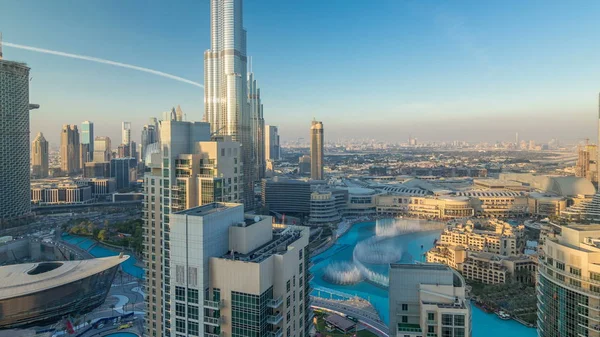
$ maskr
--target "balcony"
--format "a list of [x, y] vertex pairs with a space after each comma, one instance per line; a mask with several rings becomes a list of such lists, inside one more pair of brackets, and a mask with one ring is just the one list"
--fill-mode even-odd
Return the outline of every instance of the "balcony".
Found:
[[400, 323], [398, 323], [397, 327], [397, 331], [398, 333], [402, 332], [417, 333], [421, 333], [422, 331], [420, 325], [416, 324]]
[[278, 308], [279, 307], [283, 304], [283, 298], [281, 297], [274, 299], [269, 299], [267, 302], [267, 307], [274, 309]]
[[216, 310], [220, 310], [220, 307], [221, 309], [223, 303], [222, 301], [218, 301], [204, 300], [204, 308]]
[[212, 317], [204, 316], [204, 323], [212, 326], [219, 327], [221, 322], [221, 318], [216, 318]]
[[280, 323], [283, 319], [283, 317], [281, 313], [279, 313], [275, 315], [271, 315], [267, 317], [267, 323], [272, 325], [276, 325]]
[[283, 335], [283, 330], [279, 328], [275, 331], [273, 331], [269, 332], [268, 337], [282, 337]]
[[212, 333], [206, 333], [208, 332], [204, 333], [204, 336], [209, 337], [222, 337], [225, 335], [222, 332], [218, 334]]

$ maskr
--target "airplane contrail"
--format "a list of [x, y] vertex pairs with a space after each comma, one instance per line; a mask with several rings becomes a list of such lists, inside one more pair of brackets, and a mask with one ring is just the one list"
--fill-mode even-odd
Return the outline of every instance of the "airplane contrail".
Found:
[[179, 81], [185, 83], [197, 86], [198, 87], [204, 88], [204, 85], [181, 77], [155, 70], [119, 62], [99, 58], [62, 52], [29, 46], [11, 43], [9, 42], [0, 42], [0, 47], [5, 46], [20, 49], [36, 52], [61, 56], [66, 57], [94, 62], [116, 66], [131, 69], [148, 73]]

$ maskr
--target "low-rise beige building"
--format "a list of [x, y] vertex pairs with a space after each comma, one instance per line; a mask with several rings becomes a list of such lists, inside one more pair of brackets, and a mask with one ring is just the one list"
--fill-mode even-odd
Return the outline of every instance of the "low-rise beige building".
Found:
[[378, 215], [401, 215], [412, 216], [422, 218], [449, 219], [468, 217], [474, 215], [474, 210], [470, 202], [469, 198], [463, 197], [439, 196], [441, 197], [425, 196], [409, 196], [391, 195], [378, 195], [376, 203]]
[[438, 245], [426, 253], [426, 259], [428, 263], [439, 263], [447, 265], [461, 272], [465, 279], [477, 281], [482, 283], [491, 284], [504, 283], [510, 279], [523, 283], [531, 283], [535, 281], [535, 275], [537, 267], [537, 261], [532, 257], [524, 255], [506, 256], [483, 252], [475, 252], [467, 251], [461, 246], [452, 246]]
[[459, 246], [451, 245], [448, 246], [444, 245], [437, 245], [426, 253], [426, 261], [429, 263], [437, 263], [447, 265], [457, 270], [461, 271], [461, 265], [467, 257], [467, 252], [463, 246]]
[[465, 224], [449, 225], [441, 234], [439, 243], [446, 245], [456, 245], [463, 246], [466, 250], [480, 252], [487, 252], [507, 256], [518, 254], [517, 240], [522, 234], [522, 229], [518, 228], [514, 228], [509, 224], [501, 222], [494, 222], [495, 226], [495, 231], [479, 230], [474, 228], [474, 226], [470, 221]]

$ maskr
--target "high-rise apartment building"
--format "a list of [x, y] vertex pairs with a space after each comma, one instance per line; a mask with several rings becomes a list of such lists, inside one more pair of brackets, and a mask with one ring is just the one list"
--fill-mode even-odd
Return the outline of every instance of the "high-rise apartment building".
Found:
[[159, 151], [149, 153], [150, 160], [146, 162], [147, 172], [144, 178], [145, 201], [144, 205], [144, 230], [147, 235], [145, 243], [145, 258], [147, 274], [146, 280], [150, 295], [147, 298], [148, 310], [147, 323], [149, 336], [174, 336], [175, 322], [170, 313], [173, 299], [168, 296], [172, 289], [169, 269], [172, 245], [170, 241], [170, 216], [175, 212], [208, 203], [222, 201], [238, 202], [243, 191], [240, 143], [231, 141], [229, 137], [216, 137], [211, 141], [210, 127], [208, 123], [167, 120], [161, 122], [160, 133]]
[[131, 141], [131, 122], [122, 122], [122, 139], [121, 143], [124, 144], [129, 145]]
[[205, 101], [205, 119], [210, 125], [212, 134], [231, 136], [233, 141], [242, 143], [242, 155], [244, 192], [243, 199], [244, 205], [248, 208], [254, 207], [254, 172], [256, 164], [253, 160], [252, 116], [248, 99], [246, 39], [246, 31], [243, 26], [243, 19], [242, 0], [212, 0], [211, 5], [211, 48], [205, 52]]
[[88, 121], [84, 121], [81, 126], [81, 135], [80, 144], [88, 144], [88, 156], [85, 162], [89, 162], [93, 161], [94, 145], [94, 126], [93, 122]]
[[299, 158], [298, 172], [301, 176], [302, 175], [306, 174], [307, 175], [311, 173], [311, 157], [308, 155], [304, 155]]
[[117, 158], [111, 159], [110, 164], [110, 174], [112, 178], [115, 178], [116, 184], [117, 189], [124, 189], [129, 188], [131, 184], [137, 180], [137, 162], [135, 158], [129, 157], [122, 158]]
[[103, 136], [97, 136], [94, 141], [94, 147], [93, 162], [109, 162], [112, 156], [111, 143], [111, 138]]
[[128, 144], [120, 144], [117, 149], [117, 158], [124, 158], [131, 157], [131, 152], [130, 145]]
[[142, 162], [145, 158], [146, 150], [148, 147], [148, 145], [158, 142], [157, 131], [157, 129], [156, 124], [147, 124], [149, 125], [144, 125], [141, 132], [141, 151], [140, 156]]
[[89, 151], [90, 144], [86, 144], [80, 143], [79, 150], [79, 160], [80, 164], [79, 165], [82, 170], [85, 166], [85, 165], [89, 160], [92, 156]]
[[322, 122], [314, 120], [313, 119], [310, 131], [311, 131], [310, 137], [311, 143], [310, 153], [311, 157], [311, 179], [316, 180], [323, 180], [324, 176], [323, 174], [324, 154], [324, 131]]
[[31, 153], [32, 178], [39, 179], [48, 177], [49, 162], [48, 149], [49, 146], [47, 141], [40, 131], [32, 143]]
[[63, 125], [61, 133], [61, 145], [60, 149], [61, 163], [61, 169], [63, 173], [69, 175], [77, 173], [80, 171], [80, 153], [79, 132], [76, 125]]
[[265, 128], [265, 158], [269, 160], [278, 160], [281, 158], [280, 149], [280, 138], [278, 132], [278, 126], [266, 125]]
[[172, 302], [170, 306], [171, 328], [175, 336], [279, 336], [302, 337], [308, 336], [310, 314], [309, 303], [310, 285], [308, 240], [310, 230], [305, 227], [273, 225], [271, 216], [244, 215], [242, 204], [213, 203], [172, 214], [170, 226], [171, 244], [171, 262], [169, 272], [171, 287], [170, 297]]
[[391, 264], [389, 268], [389, 336], [398, 337], [437, 336], [460, 337], [471, 337], [471, 306], [465, 291], [466, 283], [461, 275], [448, 266], [439, 264]]
[[30, 135], [29, 110], [40, 107], [29, 103], [29, 69], [25, 64], [2, 59], [2, 46], [0, 33], [0, 163], [0, 210], [0, 229], [10, 225], [9, 221], [28, 215], [31, 209], [30, 200]]
[[597, 145], [593, 144], [589, 144], [585, 143], [587, 144], [578, 146], [578, 158], [576, 164], [576, 169], [575, 173], [577, 177], [582, 177], [592, 182], [598, 182], [598, 156]]
[[560, 226], [560, 234], [550, 234], [542, 239], [543, 243], [539, 258], [537, 291], [538, 303], [538, 336], [543, 337], [574, 336], [596, 336], [600, 335], [598, 316], [600, 305], [600, 225], [576, 225], [570, 224], [566, 226]]
[[253, 157], [252, 159], [255, 166], [254, 175], [253, 181], [258, 181], [265, 177], [265, 127], [263, 113], [263, 106], [260, 95], [260, 89], [254, 76], [254, 73], [250, 72], [248, 75], [248, 101], [250, 106], [250, 110], [252, 122], [252, 129]]

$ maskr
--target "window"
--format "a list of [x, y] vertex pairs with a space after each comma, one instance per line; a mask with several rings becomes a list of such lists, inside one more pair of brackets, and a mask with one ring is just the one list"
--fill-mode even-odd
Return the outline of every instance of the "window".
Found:
[[185, 305], [181, 303], [176, 303], [176, 316], [183, 317], [185, 317]]
[[454, 337], [465, 337], [465, 328], [454, 328]]
[[449, 327], [442, 327], [442, 337], [452, 337], [453, 333], [453, 328]]
[[454, 325], [457, 326], [465, 326], [465, 319], [464, 315], [454, 315]]
[[426, 314], [428, 315], [428, 321], [434, 321], [435, 319], [435, 314], [430, 312], [431, 313]]
[[600, 273], [590, 272], [590, 279], [598, 281], [600, 281]]
[[176, 319], [176, 332], [186, 333], [185, 332], [185, 326], [186, 328], [185, 320], [181, 319]]
[[401, 319], [402, 323], [408, 323], [408, 316], [402, 316]]
[[199, 294], [198, 290], [194, 289], [188, 289], [188, 302], [191, 303], [198, 304], [199, 298]]
[[194, 322], [188, 321], [188, 334], [192, 335], [193, 336], [199, 336], [199, 324], [196, 322]]
[[287, 292], [289, 292], [291, 288], [291, 282], [292, 281], [288, 280], [286, 286]]
[[556, 262], [556, 267], [559, 269], [564, 271], [565, 269], [565, 264], [561, 262], [556, 261], [558, 262]]
[[287, 298], [286, 305], [289, 307], [291, 303], [291, 298], [289, 295]]
[[428, 328], [428, 333], [435, 333], [435, 326], [433, 325], [429, 325]]
[[408, 304], [402, 304], [402, 311], [408, 311]]
[[450, 314], [442, 314], [442, 325], [453, 325], [453, 316]]
[[189, 319], [198, 320], [199, 318], [199, 308], [196, 306], [190, 306], [192, 305], [188, 306], [188, 317]]
[[176, 292], [175, 296], [177, 301], [185, 301], [185, 288], [177, 286], [175, 290], [176, 290]]
[[303, 269], [303, 263], [300, 263], [299, 266], [299, 273], [302, 273]]

